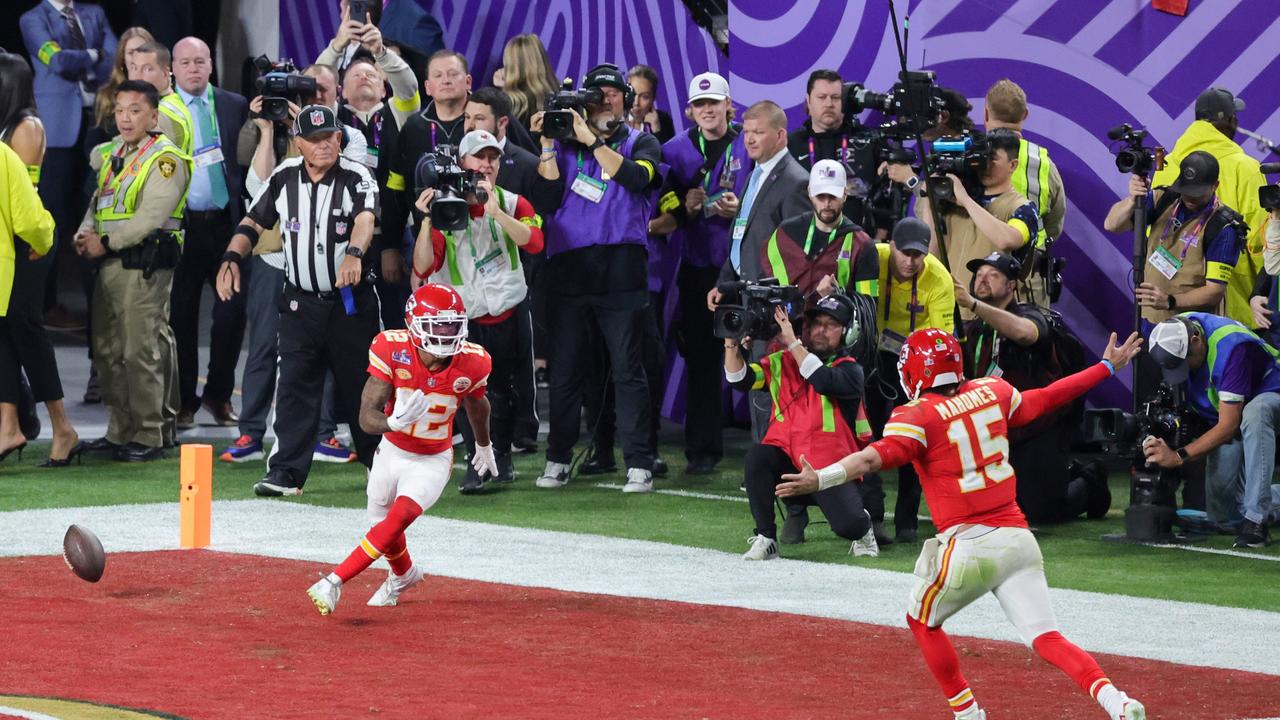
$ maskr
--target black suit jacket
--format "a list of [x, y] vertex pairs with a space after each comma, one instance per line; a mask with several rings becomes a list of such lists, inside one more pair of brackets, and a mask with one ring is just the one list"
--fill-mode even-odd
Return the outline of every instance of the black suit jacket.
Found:
[[238, 222], [245, 215], [244, 188], [246, 168], [240, 164], [238, 157], [238, 141], [240, 128], [248, 121], [248, 104], [245, 98], [239, 94], [214, 87], [214, 101], [217, 118], [218, 128], [224, 158], [223, 167], [226, 177], [229, 199], [229, 207], [234, 222]]
[[538, 173], [538, 157], [522, 147], [513, 143], [508, 136], [496, 183], [501, 187], [529, 199], [535, 211], [545, 219], [559, 208], [563, 194], [563, 183], [543, 179]]

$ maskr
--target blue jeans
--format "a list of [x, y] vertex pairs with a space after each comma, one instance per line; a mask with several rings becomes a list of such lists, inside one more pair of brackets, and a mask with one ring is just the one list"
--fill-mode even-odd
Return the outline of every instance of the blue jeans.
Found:
[[1275, 465], [1276, 435], [1280, 425], [1280, 393], [1266, 392], [1255, 397], [1244, 405], [1240, 430], [1244, 439], [1235, 439], [1214, 449], [1208, 456], [1206, 467], [1206, 489], [1207, 509], [1210, 519], [1220, 523], [1236, 523], [1242, 518], [1257, 523], [1265, 523], [1276, 509], [1280, 509], [1280, 485], [1272, 485], [1272, 479]]

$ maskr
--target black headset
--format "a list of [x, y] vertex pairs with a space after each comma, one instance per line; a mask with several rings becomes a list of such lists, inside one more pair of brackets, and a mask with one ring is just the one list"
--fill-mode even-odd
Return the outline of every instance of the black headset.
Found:
[[829, 297], [844, 306], [849, 311], [849, 319], [843, 324], [842, 346], [850, 350], [856, 359], [861, 360], [870, 356], [870, 343], [874, 343], [876, 322], [874, 307], [870, 299], [858, 293], [851, 297], [842, 293], [835, 293]]
[[[582, 86], [586, 87], [588, 82], [597, 71], [604, 70], [612, 70], [616, 72], [618, 77], [622, 78], [622, 87], [618, 88], [623, 92], [623, 96], [624, 105], [623, 109], [624, 113], [630, 111], [633, 105], [635, 98], [635, 90], [626, 79], [626, 73], [619, 67], [611, 63], [602, 63], [588, 70], [583, 79]], [[612, 87], [612, 82], [608, 84]]]

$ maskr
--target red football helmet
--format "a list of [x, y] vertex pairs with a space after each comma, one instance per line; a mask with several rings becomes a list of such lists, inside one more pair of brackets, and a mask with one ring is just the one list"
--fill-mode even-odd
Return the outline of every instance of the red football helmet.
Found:
[[902, 386], [910, 400], [916, 399], [922, 390], [960, 382], [964, 380], [963, 360], [960, 344], [954, 336], [940, 329], [928, 328], [913, 332], [906, 340], [900, 349], [898, 367]]
[[445, 357], [457, 354], [467, 336], [467, 317], [462, 298], [453, 287], [441, 284], [426, 284], [417, 289], [406, 303], [405, 314], [406, 327], [415, 346], [434, 356]]

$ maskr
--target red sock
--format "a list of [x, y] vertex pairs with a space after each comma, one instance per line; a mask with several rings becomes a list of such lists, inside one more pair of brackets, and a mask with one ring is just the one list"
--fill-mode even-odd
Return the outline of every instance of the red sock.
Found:
[[421, 506], [407, 497], [399, 496], [395, 501], [386, 518], [370, 529], [357, 548], [333, 572], [345, 583], [364, 570], [392, 547], [397, 538], [403, 544], [403, 532], [422, 512]]
[[960, 671], [958, 655], [945, 632], [940, 628], [929, 628], [908, 616], [907, 622], [924, 657], [926, 664], [940, 687], [946, 696], [953, 712], [959, 713], [964, 711], [976, 703], [968, 684]]
[[404, 575], [412, 566], [412, 561], [407, 548], [405, 537], [403, 533], [396, 537], [385, 551], [384, 556], [393, 571], [396, 575]]
[[1073, 679], [1083, 690], [1096, 698], [1097, 686], [1102, 685], [1097, 681], [1105, 679], [1105, 674], [1091, 655], [1069, 641], [1056, 630], [1042, 634], [1034, 639], [1033, 648], [1043, 659], [1059, 668]]

